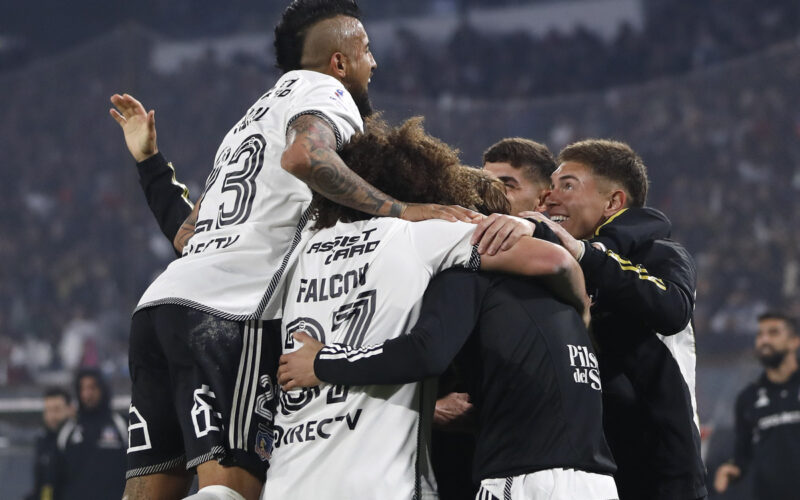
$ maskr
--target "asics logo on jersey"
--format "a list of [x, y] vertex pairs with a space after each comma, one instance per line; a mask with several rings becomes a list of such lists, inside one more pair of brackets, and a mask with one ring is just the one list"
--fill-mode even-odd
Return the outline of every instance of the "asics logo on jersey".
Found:
[[601, 390], [601, 385], [599, 371], [599, 367], [596, 355], [586, 346], [578, 346], [567, 344], [570, 366], [575, 367], [573, 374], [573, 378], [576, 383], [588, 384], [592, 389]]

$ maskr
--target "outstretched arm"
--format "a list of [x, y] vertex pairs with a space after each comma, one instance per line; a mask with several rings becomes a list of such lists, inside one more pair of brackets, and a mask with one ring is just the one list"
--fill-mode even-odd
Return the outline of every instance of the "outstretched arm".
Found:
[[488, 280], [469, 271], [453, 269], [440, 274], [431, 281], [424, 295], [419, 319], [409, 334], [388, 340], [381, 344], [356, 348], [340, 344], [325, 346], [306, 334], [295, 334], [295, 339], [304, 345], [293, 353], [281, 356], [277, 379], [285, 390], [316, 385], [322, 380], [327, 382], [348, 385], [393, 384], [407, 383], [439, 375], [445, 370], [471, 333], [477, 321], [483, 295], [488, 288]]
[[424, 220], [434, 218], [455, 221], [472, 222], [478, 214], [462, 207], [431, 204], [408, 204], [397, 200], [372, 186], [357, 174], [347, 167], [336, 151], [336, 139], [333, 131], [326, 121], [316, 116], [310, 114], [298, 117], [291, 125], [287, 133], [287, 146], [281, 158], [281, 167], [308, 184], [310, 188], [329, 199], [335, 202], [372, 215], [398, 217], [412, 221]]
[[[148, 205], [164, 235], [173, 243], [179, 256], [184, 242], [189, 239], [185, 236], [189, 227], [185, 224], [190, 221], [193, 213], [196, 222], [196, 214], [186, 186], [177, 181], [174, 168], [159, 152], [157, 147], [154, 111], [147, 112], [140, 102], [128, 94], [121, 95], [116, 94], [109, 99], [115, 107], [109, 110], [110, 114], [120, 126], [123, 132], [128, 149], [136, 161], [140, 184], [145, 195]], [[195, 230], [192, 221], [191, 234]]]
[[586, 293], [583, 273], [578, 263], [564, 248], [549, 242], [526, 236], [509, 249], [493, 255], [485, 254], [481, 256], [481, 270], [496, 271], [533, 277], [538, 277], [543, 284], [558, 298], [575, 307], [587, 326], [589, 321], [589, 299]]

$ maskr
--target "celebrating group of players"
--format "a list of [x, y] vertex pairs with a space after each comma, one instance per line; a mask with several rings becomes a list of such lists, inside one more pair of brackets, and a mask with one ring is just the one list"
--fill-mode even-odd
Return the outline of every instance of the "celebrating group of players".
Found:
[[[590, 139], [566, 147], [555, 160], [546, 147], [525, 139], [504, 139], [486, 150], [483, 170], [461, 166], [455, 150], [424, 132], [418, 118], [393, 128], [372, 115], [366, 87], [376, 66], [356, 3], [346, 0], [295, 0], [274, 31], [277, 63], [283, 74], [224, 137], [201, 197], [194, 205], [157, 147], [154, 114], [129, 95], [113, 95], [111, 114], [123, 129], [128, 148], [136, 159], [147, 202], [180, 256], [148, 287], [133, 315], [130, 344], [131, 395], [126, 499], [183, 499], [196, 470], [200, 487], [193, 499], [437, 499], [437, 479], [443, 497], [462, 498], [471, 481], [433, 472], [431, 451], [446, 462], [458, 460], [451, 449], [430, 449], [434, 414], [472, 427], [476, 435], [472, 471], [479, 499], [696, 499], [706, 497], [694, 392], [694, 336], [691, 325], [696, 276], [692, 258], [670, 238], [670, 223], [662, 213], [645, 207], [648, 180], [643, 162], [625, 143]], [[465, 396], [444, 396], [437, 410], [437, 378], [447, 370]]]

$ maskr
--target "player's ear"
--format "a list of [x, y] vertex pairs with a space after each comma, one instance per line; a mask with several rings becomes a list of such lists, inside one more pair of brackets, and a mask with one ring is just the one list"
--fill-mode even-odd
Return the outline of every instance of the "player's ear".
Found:
[[333, 75], [340, 79], [345, 78], [347, 71], [347, 57], [341, 52], [334, 52], [331, 56], [329, 63], [330, 69]]
[[614, 189], [607, 200], [605, 209], [603, 214], [607, 217], [609, 217], [617, 212], [626, 206], [627, 196], [625, 192], [621, 189]]

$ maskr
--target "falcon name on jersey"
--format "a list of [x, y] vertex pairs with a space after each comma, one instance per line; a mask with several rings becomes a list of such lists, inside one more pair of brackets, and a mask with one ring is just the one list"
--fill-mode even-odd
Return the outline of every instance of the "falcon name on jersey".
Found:
[[338, 148], [355, 133], [363, 130], [363, 122], [353, 99], [338, 80], [322, 73], [299, 70], [284, 74], [273, 87], [253, 104], [242, 119], [228, 132], [218, 149], [212, 171], [207, 179], [195, 233], [184, 248], [183, 256], [175, 261], [154, 281], [141, 298], [137, 309], [168, 303], [189, 306], [229, 320], [242, 320], [280, 317], [281, 308], [280, 299], [283, 274], [296, 257], [295, 252], [308, 218], [307, 210], [312, 194], [306, 184], [281, 168], [280, 159], [286, 145], [286, 133], [293, 120], [304, 115], [315, 115], [326, 121], [334, 130]]
[[[435, 400], [435, 387], [432, 380], [424, 383], [384, 386], [338, 386], [325, 383], [312, 388], [281, 392], [275, 423], [274, 448], [263, 498], [323, 499], [360, 498], [402, 499], [435, 497], [435, 483], [429, 463], [429, 420]], [[478, 268], [479, 259], [470, 239], [475, 225], [435, 220], [413, 223], [391, 218], [374, 219], [342, 224], [310, 234], [287, 281], [282, 332], [284, 353], [301, 347], [292, 337], [293, 332], [304, 331], [327, 345], [343, 344], [358, 348], [405, 334], [416, 323], [423, 294], [431, 278], [440, 271], [455, 266]]]

